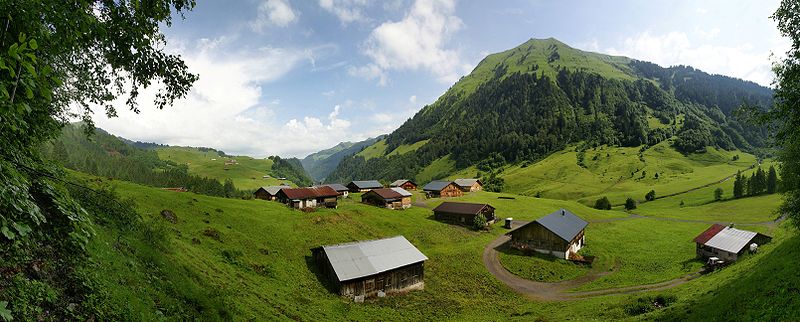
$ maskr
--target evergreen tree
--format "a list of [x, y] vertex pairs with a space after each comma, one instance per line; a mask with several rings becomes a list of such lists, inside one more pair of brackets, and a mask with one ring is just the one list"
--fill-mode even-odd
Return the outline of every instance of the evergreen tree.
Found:
[[756, 173], [753, 173], [747, 180], [747, 195], [750, 196], [754, 196], [757, 194], [757, 190], [758, 184], [756, 178]]
[[632, 198], [628, 197], [626, 200], [625, 207], [626, 210], [631, 210], [636, 209], [637, 205], [636, 201]]
[[745, 184], [746, 179], [742, 175], [740, 170], [735, 177], [733, 192], [734, 198], [738, 199], [741, 198], [745, 195], [746, 189], [746, 182]]
[[767, 177], [765, 171], [760, 167], [759, 167], [754, 175], [755, 195], [759, 195], [765, 192], [767, 187]]
[[772, 194], [776, 192], [777, 192], [778, 181], [777, 177], [777, 173], [774, 167], [775, 166], [770, 166], [766, 181], [766, 189], [768, 194]]
[[602, 210], [610, 210], [612, 205], [607, 197], [602, 197], [595, 202], [594, 208]]
[[647, 201], [651, 201], [655, 200], [656, 196], [656, 192], [654, 190], [650, 190], [645, 196], [645, 198]]
[[722, 199], [724, 191], [721, 187], [718, 187], [714, 192], [714, 200], [717, 201], [723, 200]]

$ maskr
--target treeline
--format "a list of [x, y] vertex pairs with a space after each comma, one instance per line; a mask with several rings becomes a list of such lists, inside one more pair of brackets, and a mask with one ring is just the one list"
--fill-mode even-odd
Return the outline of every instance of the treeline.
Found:
[[[428, 143], [416, 151], [397, 156], [375, 158], [368, 160], [356, 156], [345, 158], [330, 176], [331, 180], [344, 181], [355, 179], [388, 179], [415, 176], [425, 165], [448, 154], [459, 170], [476, 164], [496, 152], [510, 163], [538, 160], [573, 143], [582, 142], [588, 147], [606, 144], [620, 146], [653, 145], [676, 136], [674, 147], [683, 153], [703, 152], [706, 146], [728, 149], [750, 150], [753, 146], [763, 146], [767, 134], [765, 130], [740, 123], [730, 112], [719, 107], [702, 105], [696, 95], [684, 90], [685, 99], [680, 99], [650, 80], [626, 80], [608, 79], [596, 74], [580, 71], [570, 71], [561, 68], [554, 79], [543, 74], [529, 73], [515, 73], [496, 78], [481, 85], [470, 95], [463, 97], [459, 92], [447, 92], [435, 105], [427, 106], [387, 137], [387, 152], [403, 144], [411, 144], [428, 138]], [[727, 101], [709, 99], [701, 102], [733, 104]], [[650, 127], [650, 117], [655, 117], [660, 125]], [[715, 88], [726, 88], [724, 83]]]
[[42, 151], [45, 156], [57, 161], [67, 168], [94, 175], [128, 181], [145, 185], [162, 188], [167, 187], [172, 188], [181, 187], [196, 193], [214, 196], [227, 197], [250, 196], [249, 192], [239, 191], [229, 179], [222, 183], [217, 180], [190, 174], [186, 165], [179, 165], [173, 162], [160, 159], [155, 151], [138, 148], [124, 142], [118, 138], [99, 129], [90, 137], [86, 136], [80, 126], [73, 124], [63, 127], [61, 136], [44, 146]]
[[274, 176], [279, 177], [284, 177], [289, 181], [291, 181], [301, 187], [306, 186], [310, 186], [314, 183], [303, 167], [299, 159], [295, 158], [291, 158], [285, 159], [278, 156], [270, 156], [269, 159], [273, 161], [272, 170]]
[[775, 167], [771, 165], [769, 169], [766, 173], [760, 166], [750, 177], [741, 174], [741, 172], [737, 173], [735, 178], [733, 192], [734, 198], [738, 198], [761, 195], [764, 194], [772, 194], [779, 191], [779, 181]]

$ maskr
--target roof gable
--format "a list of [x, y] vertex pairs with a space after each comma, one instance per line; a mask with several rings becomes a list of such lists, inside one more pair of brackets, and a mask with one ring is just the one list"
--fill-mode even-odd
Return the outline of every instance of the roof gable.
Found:
[[744, 247], [748, 245], [753, 238], [756, 237], [757, 233], [751, 231], [741, 230], [729, 227], [725, 227], [706, 242], [705, 245], [732, 253], [739, 253]]
[[283, 193], [287, 198], [292, 199], [309, 199], [314, 198], [335, 197], [339, 195], [333, 188], [326, 186], [319, 186], [321, 187], [297, 188], [285, 188], [280, 190], [280, 193]]
[[479, 179], [456, 179], [455, 178], [454, 183], [460, 187], [470, 187], [477, 183], [481, 184]]
[[382, 188], [378, 189], [374, 189], [366, 194], [373, 194], [377, 195], [382, 198], [387, 200], [392, 199], [397, 199], [405, 197], [410, 197], [411, 193], [401, 188]]
[[349, 189], [343, 185], [338, 183], [330, 183], [332, 184], [328, 184], [320, 185], [321, 186], [326, 186], [330, 187], [336, 191], [338, 192], [343, 191], [348, 191]]
[[361, 189], [368, 189], [383, 188], [382, 184], [376, 180], [364, 180], [360, 181], [353, 181], [347, 186], [353, 185], [358, 188]]
[[408, 182], [416, 186], [416, 183], [412, 182], [414, 181], [403, 179], [399, 179], [401, 180], [397, 180], [390, 184], [390, 187], [398, 187]]
[[412, 264], [418, 263], [429, 259], [402, 236], [391, 237], [391, 238], [334, 245], [322, 247], [339, 281], [345, 281], [376, 274]]
[[486, 208], [488, 207], [493, 209], [493, 207], [487, 204], [466, 203], [458, 202], [444, 202], [432, 210], [435, 212], [442, 212], [458, 214], [472, 215], [476, 215], [482, 212]]
[[538, 224], [550, 231], [562, 239], [568, 242], [572, 241], [588, 224], [587, 222], [576, 215], [563, 208], [557, 211], [521, 226], [507, 233], [507, 235], [533, 224]]
[[424, 186], [423, 189], [425, 191], [440, 191], [442, 190], [449, 185], [454, 183], [451, 181], [432, 181]]
[[704, 244], [708, 241], [718, 233], [725, 228], [725, 226], [718, 224], [713, 224], [713, 225], [696, 237], [694, 239], [695, 242], [700, 244]]

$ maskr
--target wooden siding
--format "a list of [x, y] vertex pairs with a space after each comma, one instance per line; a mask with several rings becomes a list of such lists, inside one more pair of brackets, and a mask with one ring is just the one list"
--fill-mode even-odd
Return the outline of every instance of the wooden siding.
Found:
[[272, 195], [271, 195], [266, 191], [263, 189], [258, 189], [254, 194], [255, 198], [259, 199], [268, 200], [275, 200], [276, 197]]
[[418, 186], [411, 182], [407, 182], [403, 184], [400, 187], [406, 190], [416, 190]]
[[404, 197], [398, 201], [389, 201], [385, 199], [374, 193], [365, 193], [362, 197], [362, 203], [368, 204], [376, 206], [383, 207], [391, 209], [406, 209], [411, 207], [411, 197]]
[[551, 251], [566, 252], [569, 247], [569, 244], [558, 236], [537, 222], [536, 222], [511, 232], [512, 245], [521, 248], [529, 248], [550, 250]]
[[463, 196], [463, 192], [458, 186], [453, 183], [451, 183], [439, 191], [435, 191], [429, 192], [430, 195], [434, 197], [459, 197]]
[[330, 280], [333, 285], [335, 292], [342, 296], [348, 297], [363, 296], [366, 298], [377, 296], [380, 290], [387, 294], [406, 292], [411, 290], [424, 288], [424, 262], [420, 262], [408, 265], [384, 272], [356, 279], [345, 281], [339, 281], [323, 250], [321, 249], [314, 249], [314, 257], [320, 268], [322, 274]]
[[[434, 216], [437, 220], [450, 222], [463, 224], [468, 225], [472, 225], [474, 222], [475, 215], [471, 214], [461, 214], [439, 211], [434, 211]], [[482, 212], [488, 223], [492, 223], [496, 220], [495, 216], [494, 211], [491, 207], [486, 207]]]

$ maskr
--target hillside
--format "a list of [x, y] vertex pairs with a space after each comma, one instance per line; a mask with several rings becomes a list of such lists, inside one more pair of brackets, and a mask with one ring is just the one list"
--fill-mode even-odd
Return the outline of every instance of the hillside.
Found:
[[379, 140], [383, 139], [386, 136], [379, 136], [375, 138], [370, 138], [366, 140], [358, 142], [342, 142], [331, 148], [310, 154], [301, 160], [302, 165], [314, 181], [319, 182], [323, 182], [325, 178], [329, 175], [344, 158], [350, 156], [359, 152], [366, 147], [372, 145]]
[[[749, 82], [718, 75], [711, 75], [686, 66], [664, 68], [651, 63], [577, 50], [554, 39], [532, 39], [516, 48], [486, 57], [469, 75], [464, 77], [434, 103], [425, 107], [385, 139], [366, 149], [373, 150], [369, 155], [357, 155], [344, 159], [330, 176], [331, 180], [413, 178], [425, 173], [424, 177], [443, 177], [480, 164], [520, 164], [540, 161], [555, 152], [564, 150], [569, 146], [577, 146], [580, 151], [600, 146], [647, 148], [665, 142], [684, 155], [704, 153], [710, 149], [754, 151], [764, 145], [767, 134], [764, 129], [754, 127], [737, 119], [733, 110], [743, 103], [761, 106], [771, 105], [771, 90]], [[444, 158], [453, 163], [451, 167], [434, 166], [442, 170], [432, 173], [426, 169]], [[401, 154], [392, 154], [397, 148], [414, 146], [414, 150]]]

